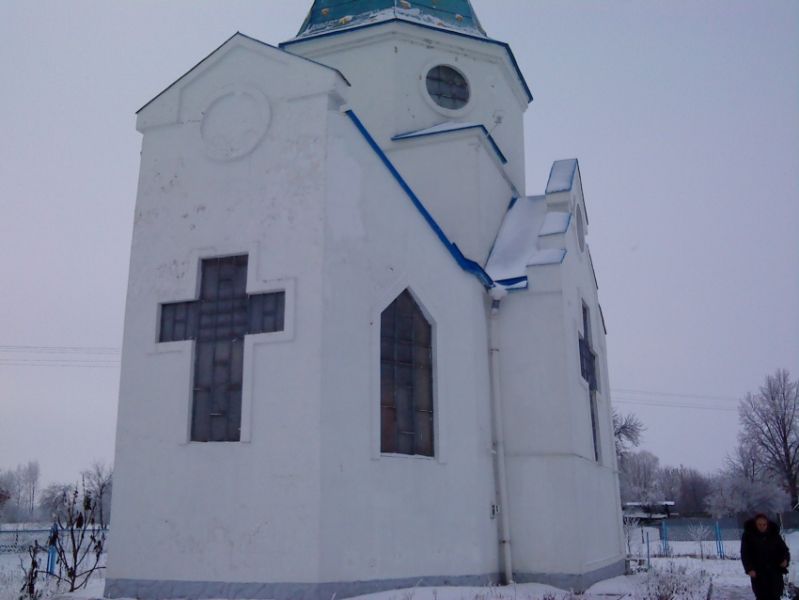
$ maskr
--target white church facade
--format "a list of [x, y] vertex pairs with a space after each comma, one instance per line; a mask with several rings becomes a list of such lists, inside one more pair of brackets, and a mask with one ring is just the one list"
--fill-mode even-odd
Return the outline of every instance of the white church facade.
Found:
[[587, 218], [577, 160], [555, 161], [543, 195], [526, 195], [522, 116], [533, 98], [508, 45], [487, 37], [468, 0], [316, 0], [298, 36], [277, 48], [237, 33], [138, 112], [137, 127], [143, 138], [125, 322], [115, 468], [114, 518], [106, 582], [106, 597], [327, 599], [408, 586], [540, 581], [577, 589], [623, 571], [624, 555], [603, 323], [587, 236]]

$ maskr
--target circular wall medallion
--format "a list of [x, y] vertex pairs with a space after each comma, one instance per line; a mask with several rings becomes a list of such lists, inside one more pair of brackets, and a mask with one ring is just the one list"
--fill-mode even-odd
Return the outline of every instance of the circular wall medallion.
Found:
[[259, 90], [237, 89], [230, 89], [212, 101], [204, 112], [201, 127], [201, 136], [209, 156], [218, 160], [232, 160], [246, 155], [253, 151], [263, 138], [268, 128], [271, 116], [271, 112], [267, 98]]

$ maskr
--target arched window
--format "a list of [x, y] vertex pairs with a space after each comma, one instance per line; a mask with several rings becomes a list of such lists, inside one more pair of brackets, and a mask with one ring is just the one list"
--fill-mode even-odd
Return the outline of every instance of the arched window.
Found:
[[413, 455], [434, 456], [433, 378], [432, 365], [432, 328], [409, 291], [405, 289], [381, 314], [381, 452]]

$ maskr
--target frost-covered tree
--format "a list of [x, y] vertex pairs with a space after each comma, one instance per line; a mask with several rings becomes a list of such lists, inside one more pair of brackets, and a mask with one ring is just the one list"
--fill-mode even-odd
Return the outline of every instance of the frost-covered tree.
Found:
[[658, 486], [659, 458], [647, 450], [624, 454], [620, 467], [620, 483], [622, 500], [626, 502], [635, 501], [648, 503], [662, 500], [662, 493]]
[[624, 415], [614, 409], [612, 415], [616, 456], [619, 463], [623, 456], [633, 447], [638, 447], [640, 443], [642, 434], [645, 429], [643, 424], [634, 413]]
[[790, 499], [786, 492], [775, 482], [767, 479], [752, 480], [738, 473], [723, 472], [712, 481], [712, 490], [706, 500], [706, 509], [713, 516], [717, 518], [728, 516], [734, 516], [740, 513], [752, 514], [758, 512], [772, 513], [784, 511], [790, 507]]
[[64, 518], [65, 503], [64, 499], [72, 493], [76, 486], [72, 484], [54, 483], [45, 487], [39, 495], [39, 508], [43, 518], [55, 520], [59, 518]]
[[739, 405], [739, 416], [744, 438], [755, 447], [760, 454], [763, 467], [779, 480], [782, 486], [790, 496], [792, 508], [796, 509], [799, 504], [799, 382], [791, 380], [787, 370], [779, 369], [772, 375], [767, 376], [764, 383], [756, 394], [749, 393]]
[[691, 540], [697, 543], [699, 548], [700, 558], [704, 561], [704, 541], [709, 540], [712, 532], [709, 526], [699, 521], [691, 523], [688, 528], [688, 533]]

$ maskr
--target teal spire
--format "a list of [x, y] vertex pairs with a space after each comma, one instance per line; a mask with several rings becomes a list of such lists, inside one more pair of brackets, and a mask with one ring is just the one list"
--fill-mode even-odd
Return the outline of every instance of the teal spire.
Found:
[[301, 37], [353, 27], [357, 27], [394, 19], [420, 23], [424, 25], [486, 37], [485, 33], [476, 17], [469, 0], [314, 0], [313, 5], [297, 36]]

